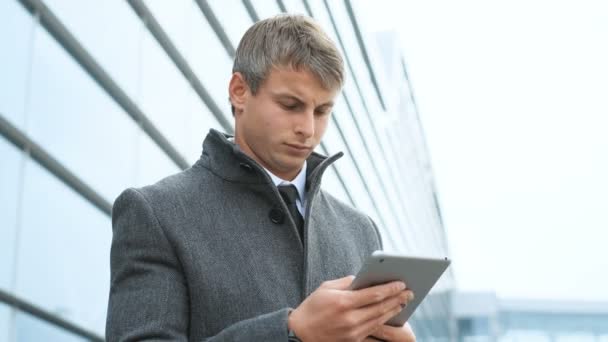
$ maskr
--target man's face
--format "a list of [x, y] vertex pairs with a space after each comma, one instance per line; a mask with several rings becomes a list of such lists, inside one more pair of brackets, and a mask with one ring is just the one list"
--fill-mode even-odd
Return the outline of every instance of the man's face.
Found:
[[230, 93], [232, 102], [235, 108], [235, 141], [245, 153], [274, 174], [283, 179], [292, 180], [300, 171], [304, 162], [320, 142], [325, 131], [338, 90], [329, 90], [324, 88], [321, 83], [313, 74], [306, 70], [296, 71], [290, 68], [273, 68], [254, 96], [239, 73], [234, 74], [230, 83]]

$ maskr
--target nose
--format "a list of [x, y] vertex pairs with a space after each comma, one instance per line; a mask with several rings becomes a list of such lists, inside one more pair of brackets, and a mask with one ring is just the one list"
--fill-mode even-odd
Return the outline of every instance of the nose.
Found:
[[301, 114], [303, 115], [298, 115], [298, 117], [295, 128], [296, 134], [303, 136], [305, 138], [309, 138], [314, 136], [315, 130], [315, 117], [313, 111], [307, 111]]

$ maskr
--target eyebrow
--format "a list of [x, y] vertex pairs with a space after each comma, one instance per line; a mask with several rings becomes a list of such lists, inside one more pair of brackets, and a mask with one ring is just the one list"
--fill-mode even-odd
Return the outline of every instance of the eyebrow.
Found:
[[[283, 100], [283, 99], [294, 100], [301, 104], [305, 103], [305, 102], [296, 96], [287, 94], [276, 94], [272, 96], [276, 99]], [[334, 103], [333, 101], [329, 101], [318, 106], [315, 108], [329, 107], [333, 107]]]

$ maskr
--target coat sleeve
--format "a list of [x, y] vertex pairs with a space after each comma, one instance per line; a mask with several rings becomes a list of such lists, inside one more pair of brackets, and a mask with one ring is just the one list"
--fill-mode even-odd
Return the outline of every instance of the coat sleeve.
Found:
[[[111, 283], [106, 325], [106, 341], [160, 340], [187, 341], [190, 321], [188, 288], [181, 264], [152, 209], [142, 193], [135, 189], [128, 189], [119, 196], [114, 204], [112, 217], [113, 235], [110, 260], [111, 272]], [[205, 339], [205, 341], [287, 341], [287, 319], [289, 307], [239, 322], [229, 326], [216, 335]]]

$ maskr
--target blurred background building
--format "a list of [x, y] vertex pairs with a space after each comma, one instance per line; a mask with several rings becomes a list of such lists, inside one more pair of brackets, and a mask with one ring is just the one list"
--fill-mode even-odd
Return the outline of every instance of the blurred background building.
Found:
[[[0, 5], [0, 230], [0, 341], [70, 341], [103, 339], [109, 284], [109, 253], [111, 241], [111, 203], [124, 188], [152, 183], [188, 167], [200, 156], [202, 140], [210, 128], [233, 132], [227, 89], [235, 48], [246, 29], [256, 21], [282, 12], [301, 13], [316, 18], [337, 44], [346, 59], [347, 83], [337, 102], [328, 130], [319, 152], [329, 154], [344, 150], [345, 156], [326, 173], [322, 186], [340, 199], [368, 213], [380, 226], [386, 250], [418, 255], [443, 257], [449, 254], [426, 144], [400, 50], [391, 35], [372, 35], [360, 25], [358, 7], [349, 0], [137, 0], [83, 1], [61, 0], [1, 0]], [[451, 297], [454, 281], [450, 270], [410, 320], [420, 341], [453, 341], [457, 335], [457, 323], [452, 313]]]
[[514, 342], [518, 341], [545, 342], [571, 341], [576, 342], [592, 341], [597, 342], [608, 342], [608, 302], [597, 302], [556, 300], [504, 299], [498, 298], [494, 293], [474, 292], [453, 294], [454, 315], [458, 323], [459, 342]]

